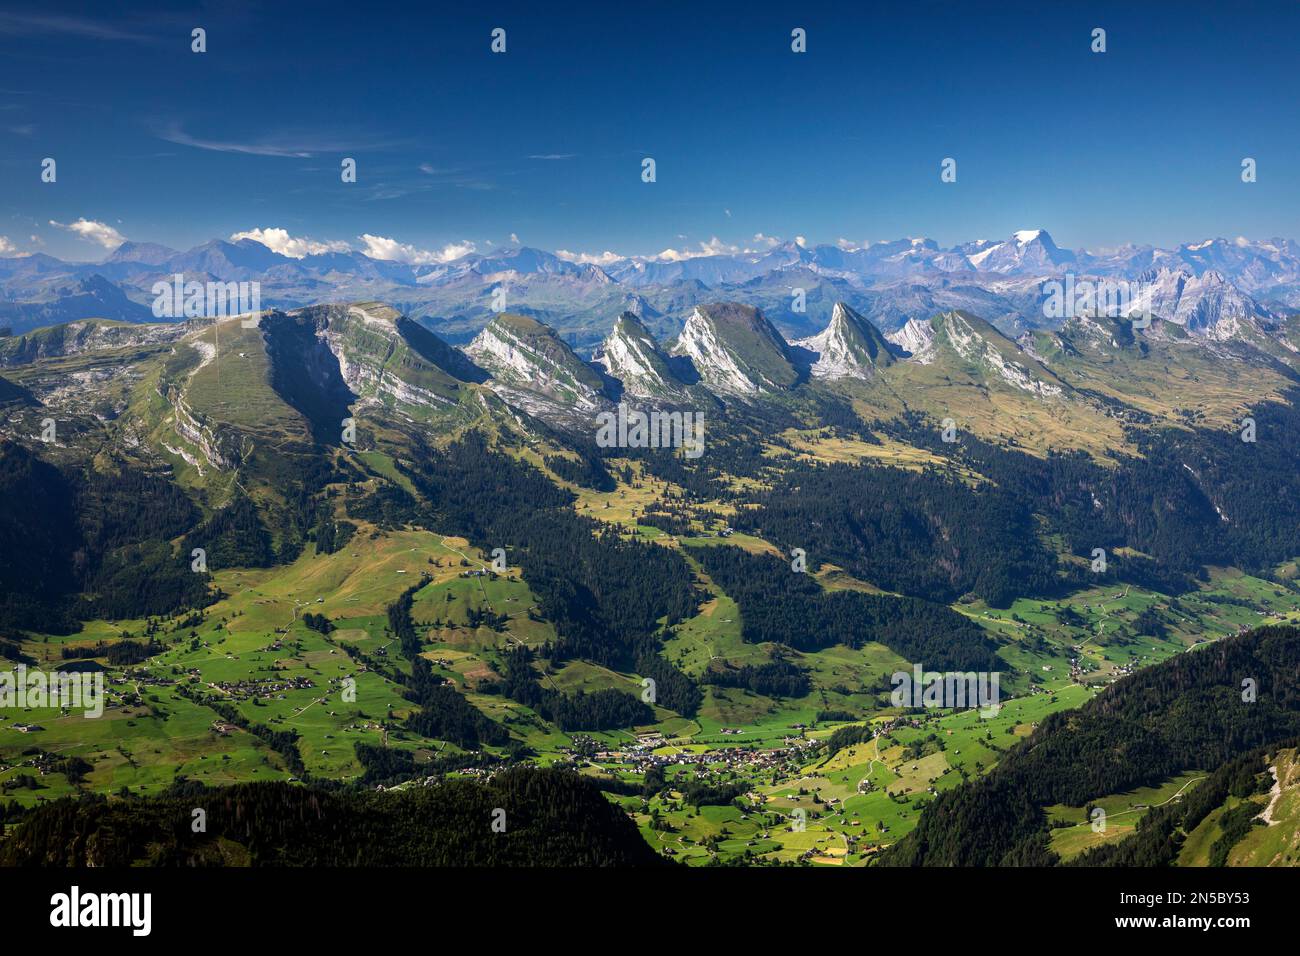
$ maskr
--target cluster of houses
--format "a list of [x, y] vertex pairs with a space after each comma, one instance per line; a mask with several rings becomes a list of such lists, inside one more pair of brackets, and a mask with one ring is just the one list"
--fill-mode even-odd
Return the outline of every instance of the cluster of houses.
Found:
[[40, 777], [56, 771], [53, 765], [61, 759], [58, 754], [39, 750], [26, 759], [12, 764], [0, 762], [0, 772], [20, 767], [30, 767], [35, 769]]
[[593, 753], [581, 746], [567, 748], [571, 762], [580, 763], [587, 762], [606, 765], [617, 764], [623, 769], [642, 774], [655, 767], [689, 766], [697, 769], [697, 778], [726, 774], [733, 771], [790, 773], [798, 769], [806, 760], [806, 751], [818, 745], [801, 735], [784, 737], [781, 747], [761, 748], [754, 746], [722, 747], [701, 752], [694, 752], [683, 749], [668, 753], [654, 753], [667, 742], [663, 734], [640, 734], [635, 742], [618, 749], [597, 749]]
[[[176, 682], [170, 677], [158, 675], [144, 669], [131, 669], [108, 679], [111, 684], [119, 686], [129, 685], [133, 686], [171, 686]], [[195, 670], [190, 673], [196, 677], [199, 673]]]
[[315, 684], [312, 680], [304, 676], [296, 676], [291, 678], [247, 679], [234, 682], [218, 682], [210, 685], [236, 699], [242, 700], [255, 698], [264, 700], [277, 699], [284, 699], [285, 693], [289, 691], [314, 688]]

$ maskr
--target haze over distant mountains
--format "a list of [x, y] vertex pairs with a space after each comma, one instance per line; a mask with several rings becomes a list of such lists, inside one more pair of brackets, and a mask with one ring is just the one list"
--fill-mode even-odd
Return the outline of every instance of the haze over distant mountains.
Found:
[[[574, 346], [590, 353], [607, 333], [610, 317], [629, 312], [661, 339], [680, 332], [697, 304], [725, 300], [757, 305], [790, 338], [808, 337], [826, 329], [835, 302], [845, 302], [886, 332], [945, 310], [962, 309], [983, 317], [1009, 335], [1057, 324], [1045, 315], [1043, 281], [1052, 276], [1103, 277], [1141, 283], [1152, 311], [1204, 335], [1229, 336], [1235, 323], [1273, 322], [1300, 306], [1300, 244], [1290, 239], [1209, 239], [1168, 249], [1131, 245], [1097, 251], [1061, 249], [1044, 229], [1021, 230], [1002, 240], [976, 240], [945, 249], [929, 238], [908, 238], [863, 245], [782, 243], [765, 250], [687, 257], [602, 257], [599, 264], [522, 245], [467, 255], [445, 263], [411, 265], [351, 251], [289, 257], [251, 239], [215, 240], [182, 252], [153, 243], [126, 241], [100, 263], [67, 262], [41, 253], [0, 259], [0, 322], [17, 332], [59, 322], [92, 317], [153, 322], [151, 285], [182, 271], [192, 281], [260, 281], [263, 307], [292, 308], [327, 302], [381, 300], [421, 320], [454, 342], [466, 342], [485, 326], [494, 312], [493, 291], [504, 288], [506, 308], [550, 324]], [[797, 309], [795, 290], [803, 290], [804, 309]]]

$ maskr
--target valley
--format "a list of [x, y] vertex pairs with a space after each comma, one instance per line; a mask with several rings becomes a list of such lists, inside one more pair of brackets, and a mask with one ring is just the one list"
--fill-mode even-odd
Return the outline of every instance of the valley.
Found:
[[[588, 363], [552, 330], [527, 316], [497, 316], [463, 352], [381, 302], [365, 302], [164, 328], [93, 321], [0, 339], [0, 372], [16, 391], [4, 406], [3, 483], [11, 499], [40, 486], [57, 521], [4, 518], [5, 666], [103, 674], [108, 704], [101, 720], [61, 707], [0, 708], [0, 803], [9, 827], [66, 796], [164, 801], [190, 788], [266, 783], [400, 796], [464, 780], [484, 786], [521, 764], [574, 772], [602, 792], [655, 855], [687, 865], [867, 866], [891, 855], [941, 799], [968, 792], [1039, 731], [1137, 675], [1262, 627], [1300, 624], [1294, 471], [1258, 469], [1297, 461], [1294, 368], [1266, 352], [1186, 339], [1160, 318], [1138, 341], [1098, 340], [1079, 322], [1020, 345], [973, 315], [945, 312], [892, 339], [842, 303], [822, 335], [791, 344], [753, 307], [697, 305], [676, 344], [662, 346], [635, 316], [622, 315]], [[1099, 837], [1078, 802], [1051, 805], [1051, 850], [1067, 864], [1094, 846], [1122, 846], [1144, 813], [1186, 796], [1216, 769], [1208, 763], [1094, 799], [1116, 822]], [[617, 406], [699, 410], [706, 422], [702, 457], [669, 447], [599, 447], [592, 419]], [[891, 676], [913, 668], [998, 673], [1002, 693], [994, 717], [966, 707], [903, 707], [891, 701]], [[1239, 441], [1237, 424], [1252, 414], [1261, 441]], [[57, 425], [53, 442], [39, 439], [44, 419]]]

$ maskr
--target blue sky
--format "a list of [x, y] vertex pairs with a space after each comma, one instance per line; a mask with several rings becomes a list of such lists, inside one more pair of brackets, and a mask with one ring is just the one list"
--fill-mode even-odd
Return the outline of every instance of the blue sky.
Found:
[[[429, 258], [511, 242], [591, 253], [650, 254], [718, 240], [722, 246], [755, 246], [755, 235], [822, 242], [930, 235], [945, 245], [1041, 225], [1063, 246], [1096, 248], [1128, 241], [1169, 245], [1215, 236], [1295, 237], [1300, 203], [1300, 73], [1293, 67], [1300, 3], [953, 3], [912, 0], [888, 5], [663, 3], [644, 5], [493, 4], [491, 11], [448, 12], [436, 4], [121, 5], [44, 3], [0, 13], [0, 229], [9, 248], [86, 259], [104, 256], [113, 234], [77, 221], [99, 223], [127, 238], [182, 247], [252, 229], [278, 228], [299, 239]], [[342, 184], [338, 165], [345, 155], [358, 160], [358, 183]], [[1258, 160], [1258, 183], [1242, 184], [1239, 164], [1247, 155]], [[40, 183], [40, 162], [47, 155], [58, 161], [58, 182]], [[190, 29], [207, 29], [208, 53], [190, 53]], [[807, 29], [808, 53], [790, 52], [792, 28]], [[507, 53], [490, 53], [490, 30], [507, 30]], [[1090, 52], [1092, 28], [1107, 29], [1107, 53]], [[939, 182], [944, 157], [957, 159], [957, 183]], [[641, 159], [656, 159], [657, 183], [641, 183]]]

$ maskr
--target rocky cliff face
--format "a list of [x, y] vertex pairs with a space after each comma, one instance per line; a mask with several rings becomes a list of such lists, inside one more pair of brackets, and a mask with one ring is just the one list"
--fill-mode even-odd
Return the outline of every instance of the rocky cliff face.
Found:
[[791, 389], [800, 378], [794, 353], [774, 327], [754, 308], [733, 302], [697, 306], [688, 318], [672, 352], [690, 359], [702, 382], [711, 390], [724, 395], [751, 396]]
[[878, 368], [893, 363], [895, 359], [884, 336], [867, 320], [843, 303], [836, 303], [827, 329], [815, 336], [794, 342], [795, 346], [805, 349], [814, 357], [809, 371], [816, 378], [839, 379], [847, 378], [869, 380], [873, 378]]
[[621, 384], [623, 396], [675, 403], [687, 401], [690, 397], [690, 387], [679, 378], [672, 368], [673, 360], [663, 352], [651, 334], [634, 314], [625, 311], [616, 321], [613, 329], [593, 355], [593, 361], [605, 369], [606, 373]]
[[587, 418], [609, 404], [600, 374], [575, 354], [552, 329], [524, 316], [502, 313], [494, 318], [475, 338], [465, 350], [467, 355], [491, 375], [490, 386], [513, 404], [542, 417], [560, 415], [570, 418]]

